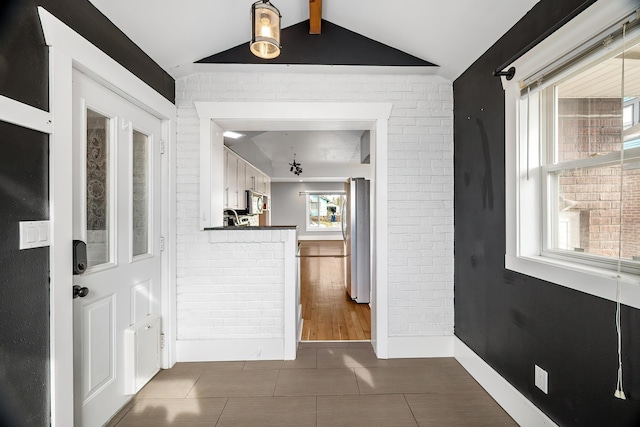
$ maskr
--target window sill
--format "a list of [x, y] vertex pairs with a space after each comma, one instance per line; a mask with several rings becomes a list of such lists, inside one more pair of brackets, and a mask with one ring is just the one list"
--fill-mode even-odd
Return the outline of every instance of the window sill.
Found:
[[324, 233], [326, 232], [341, 233], [341, 229], [339, 228], [320, 227], [313, 227], [311, 228], [306, 228], [305, 231], [314, 233], [317, 232]]
[[[505, 268], [523, 274], [612, 301], [616, 301], [616, 292], [617, 284], [615, 271], [586, 266], [561, 260], [538, 256], [517, 257], [507, 254], [505, 258]], [[621, 303], [636, 308], [640, 308], [640, 276], [626, 273], [621, 273]]]

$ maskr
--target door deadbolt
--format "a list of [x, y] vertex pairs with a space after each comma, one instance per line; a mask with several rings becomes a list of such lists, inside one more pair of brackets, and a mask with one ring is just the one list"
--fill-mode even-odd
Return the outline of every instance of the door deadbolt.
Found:
[[78, 285], [74, 285], [73, 288], [73, 297], [74, 299], [80, 297], [82, 298], [87, 296], [89, 293], [89, 289], [86, 287], [82, 287]]
[[88, 266], [87, 257], [86, 243], [82, 241], [78, 240], [73, 240], [73, 274], [78, 275], [83, 274], [86, 270]]

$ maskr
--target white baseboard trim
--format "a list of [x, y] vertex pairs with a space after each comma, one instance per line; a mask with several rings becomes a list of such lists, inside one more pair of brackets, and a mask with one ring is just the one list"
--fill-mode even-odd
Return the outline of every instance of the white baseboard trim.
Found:
[[176, 357], [178, 362], [222, 361], [266, 360], [284, 360], [284, 341], [281, 337], [271, 339], [231, 339], [209, 340], [176, 340]]
[[443, 357], [453, 357], [454, 353], [453, 342], [453, 336], [430, 336], [426, 337], [388, 337], [388, 354], [390, 359], [397, 358], [420, 358]]
[[519, 425], [523, 427], [536, 427], [541, 426], [558, 427], [553, 421], [492, 368], [472, 350], [458, 338], [454, 337], [454, 356], [458, 361], [474, 378]]
[[304, 320], [302, 317], [302, 305], [300, 305], [299, 308], [298, 312], [297, 331], [297, 341], [298, 343], [303, 340], [302, 339]]

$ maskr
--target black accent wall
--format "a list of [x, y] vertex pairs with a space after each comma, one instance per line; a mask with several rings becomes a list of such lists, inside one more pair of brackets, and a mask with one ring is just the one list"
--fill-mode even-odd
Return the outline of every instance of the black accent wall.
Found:
[[9, 124], [0, 121], [0, 243], [0, 329], [0, 426], [41, 426], [49, 424], [49, 251], [47, 247], [19, 251], [19, 221], [43, 220], [49, 217], [48, 206], [48, 135]]
[[48, 55], [37, 10], [38, 5], [44, 8], [133, 73], [171, 102], [175, 102], [175, 83], [173, 79], [103, 15], [88, 0], [3, 0], [0, 4], [0, 94], [41, 109], [48, 110]]
[[[49, 219], [49, 191], [49, 139], [47, 135], [0, 121], [0, 427], [50, 426], [49, 333], [49, 248], [19, 250], [18, 221]], [[87, 0], [0, 0], [0, 94], [42, 110], [49, 110], [48, 87], [48, 54], [37, 11], [39, 4], [124, 66], [171, 102], [175, 100], [175, 81], [123, 34]]]
[[[640, 310], [622, 306], [624, 386], [628, 401], [613, 398], [617, 377], [617, 361], [615, 319], [615, 303], [506, 270], [504, 266], [505, 242], [505, 149], [504, 94], [499, 77], [492, 77], [492, 72], [566, 17], [594, 2], [581, 0], [541, 0], [530, 12], [454, 82], [455, 262], [455, 335], [560, 426], [639, 426], [640, 420]], [[544, 395], [534, 384], [534, 363], [549, 372], [549, 395]]]

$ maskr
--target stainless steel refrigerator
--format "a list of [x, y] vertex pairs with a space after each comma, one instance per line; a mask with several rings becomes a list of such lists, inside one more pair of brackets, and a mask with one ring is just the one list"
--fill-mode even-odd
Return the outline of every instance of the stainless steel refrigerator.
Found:
[[346, 289], [351, 298], [358, 303], [370, 303], [370, 188], [370, 181], [363, 178], [350, 178], [345, 183], [345, 191], [346, 197], [341, 216], [343, 236], [345, 242], [346, 262], [345, 276], [346, 280]]

